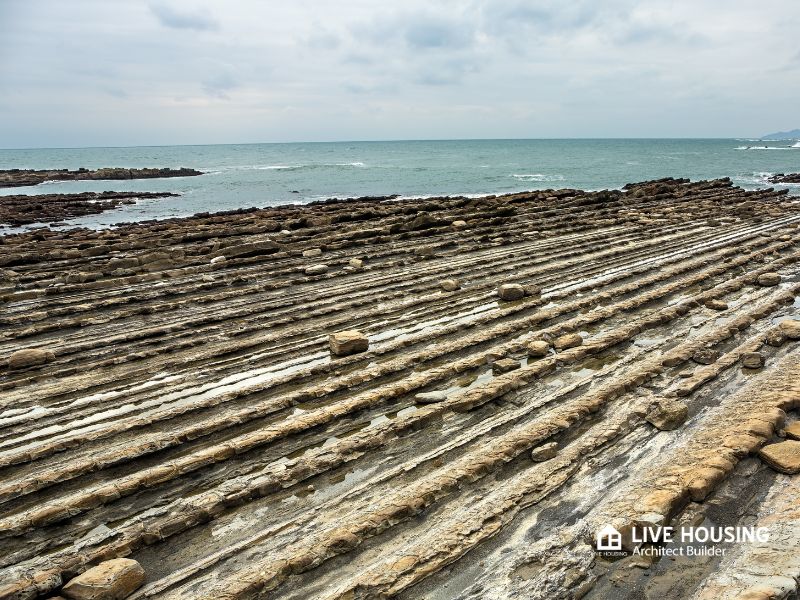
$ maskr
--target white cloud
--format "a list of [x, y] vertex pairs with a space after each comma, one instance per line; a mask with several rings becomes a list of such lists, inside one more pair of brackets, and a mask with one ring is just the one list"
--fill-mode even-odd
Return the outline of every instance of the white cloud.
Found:
[[690, 136], [753, 136], [769, 130], [797, 127], [796, 99], [800, 94], [797, 35], [800, 25], [800, 5], [794, 0], [732, 0], [723, 7], [711, 0], [449, 0], [433, 3], [414, 0], [375, 3], [369, 0], [278, 2], [208, 0], [201, 6], [188, 0], [155, 0], [150, 4], [134, 0], [2, 0], [0, 8], [0, 143], [4, 147], [280, 141], [284, 140], [473, 137]]

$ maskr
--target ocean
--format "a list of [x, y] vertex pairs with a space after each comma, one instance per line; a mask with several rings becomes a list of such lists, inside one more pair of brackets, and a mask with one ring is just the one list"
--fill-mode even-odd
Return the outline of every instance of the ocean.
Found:
[[[670, 176], [697, 179], [730, 177], [735, 184], [750, 189], [770, 186], [766, 180], [770, 174], [800, 171], [800, 143], [793, 141], [764, 141], [740, 139], [563, 139], [555, 140], [479, 140], [247, 144], [186, 146], [0, 150], [0, 168], [193, 167], [205, 173], [197, 177], [124, 181], [81, 181], [48, 183], [33, 187], [0, 189], [0, 195], [102, 191], [165, 191], [181, 193], [180, 197], [146, 200], [105, 213], [71, 220], [69, 226], [107, 227], [122, 222], [192, 215], [198, 212], [310, 202], [324, 198], [398, 194], [403, 197], [494, 194], [549, 188], [577, 188], [589, 190], [619, 188], [627, 183]], [[800, 195], [800, 186], [787, 184], [791, 191]]]

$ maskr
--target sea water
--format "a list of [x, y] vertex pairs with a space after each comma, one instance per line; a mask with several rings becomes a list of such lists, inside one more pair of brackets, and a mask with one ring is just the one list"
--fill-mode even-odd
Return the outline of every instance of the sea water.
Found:
[[[769, 187], [768, 175], [800, 171], [800, 143], [793, 141], [766, 141], [739, 139], [572, 139], [564, 140], [482, 140], [298, 143], [100, 148], [0, 150], [0, 168], [68, 169], [111, 167], [192, 167], [204, 172], [203, 176], [169, 179], [53, 182], [30, 187], [0, 189], [0, 195], [104, 191], [163, 191], [180, 193], [179, 197], [144, 200], [101, 214], [70, 220], [70, 226], [107, 227], [122, 222], [185, 216], [201, 212], [304, 203], [327, 198], [398, 194], [402, 197], [492, 194], [551, 188], [618, 189], [627, 183], [670, 176], [697, 179], [730, 177], [734, 184], [750, 189]], [[776, 186], [790, 188], [792, 194], [800, 194], [800, 185]]]

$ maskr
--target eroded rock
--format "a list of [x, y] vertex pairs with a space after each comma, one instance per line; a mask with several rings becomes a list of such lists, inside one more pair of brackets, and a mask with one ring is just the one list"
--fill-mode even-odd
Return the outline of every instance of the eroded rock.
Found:
[[764, 365], [765, 361], [764, 355], [758, 352], [747, 352], [742, 355], [741, 360], [744, 367], [752, 369], [756, 369], [760, 368]]
[[304, 271], [305, 274], [311, 276], [321, 275], [327, 273], [329, 269], [328, 265], [322, 264], [317, 264], [319, 265], [314, 265], [307, 267]]
[[550, 350], [550, 345], [546, 341], [542, 340], [535, 340], [537, 341], [530, 342], [527, 346], [527, 353], [529, 357], [538, 358], [544, 357], [548, 355]]
[[553, 345], [555, 349], [560, 351], [580, 346], [583, 344], [583, 339], [581, 335], [577, 333], [568, 333], [555, 339]]
[[331, 353], [337, 356], [346, 356], [366, 351], [370, 345], [367, 336], [356, 330], [348, 330], [335, 333], [329, 335], [329, 344]]
[[12, 371], [34, 367], [43, 365], [55, 359], [55, 354], [51, 351], [40, 349], [24, 349], [12, 353], [8, 360], [8, 369]]
[[530, 455], [532, 460], [535, 462], [541, 462], [549, 460], [555, 457], [558, 451], [558, 442], [550, 442], [533, 448]]
[[519, 361], [511, 358], [503, 358], [492, 363], [492, 369], [495, 374], [500, 374], [509, 372], [520, 368], [521, 366]]
[[145, 582], [145, 572], [137, 561], [125, 558], [116, 558], [101, 563], [69, 581], [61, 591], [62, 595], [71, 600], [122, 600], [130, 595]]
[[445, 291], [450, 292], [458, 290], [461, 286], [459, 281], [454, 279], [445, 279], [440, 284], [441, 289]]
[[520, 300], [525, 296], [525, 289], [522, 285], [516, 284], [503, 284], [498, 287], [497, 293], [501, 300], [509, 301]]
[[688, 406], [683, 402], [670, 398], [662, 398], [652, 406], [646, 415], [645, 419], [661, 431], [668, 431], [676, 429], [684, 423], [688, 415]]
[[800, 473], [800, 441], [794, 440], [789, 440], [781, 442], [767, 445], [759, 451], [759, 457], [772, 468], [782, 473], [791, 475]]
[[764, 273], [758, 276], [757, 281], [758, 285], [767, 287], [768, 286], [775, 286], [779, 284], [781, 280], [780, 274], [772, 272], [768, 273]]

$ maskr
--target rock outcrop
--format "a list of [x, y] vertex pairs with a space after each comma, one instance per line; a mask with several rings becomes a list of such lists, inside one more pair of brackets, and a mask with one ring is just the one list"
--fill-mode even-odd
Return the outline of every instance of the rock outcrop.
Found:
[[167, 168], [104, 168], [92, 170], [82, 168], [75, 171], [65, 169], [51, 170], [40, 170], [16, 169], [0, 170], [0, 187], [11, 187], [32, 186], [48, 181], [89, 180], [120, 180], [166, 178], [196, 176], [204, 174], [194, 169], [182, 167], [177, 169]]

